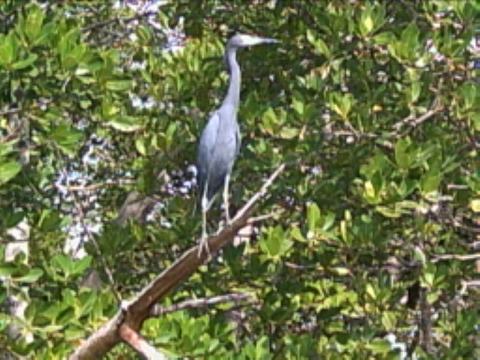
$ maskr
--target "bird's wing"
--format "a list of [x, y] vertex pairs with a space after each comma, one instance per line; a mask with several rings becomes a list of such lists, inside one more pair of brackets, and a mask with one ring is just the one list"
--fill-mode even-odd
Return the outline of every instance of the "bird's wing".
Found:
[[216, 143], [220, 120], [219, 114], [215, 110], [211, 116], [201, 135], [200, 140], [198, 145], [197, 158], [197, 183], [200, 190], [200, 196], [203, 192], [204, 188], [207, 181], [209, 165], [211, 163]]

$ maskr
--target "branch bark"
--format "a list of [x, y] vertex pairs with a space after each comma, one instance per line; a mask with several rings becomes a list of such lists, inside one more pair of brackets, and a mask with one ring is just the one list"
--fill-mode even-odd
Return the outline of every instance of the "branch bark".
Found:
[[[120, 309], [115, 316], [94, 333], [69, 357], [73, 360], [101, 358], [122, 340], [119, 332], [120, 326], [127, 325], [132, 331], [137, 332], [141, 329], [144, 321], [149, 317], [155, 304], [180, 284], [190, 277], [201, 265], [211, 260], [205, 252], [198, 256], [198, 245], [188, 250], [174, 263], [151, 282], [131, 301]], [[282, 164], [272, 174], [257, 193], [237, 212], [230, 225], [222, 229], [208, 238], [208, 245], [212, 255], [231, 242], [239, 230], [246, 225], [258, 201], [267, 194], [268, 189], [284, 169], [286, 165]]]
[[144, 358], [148, 360], [167, 360], [167, 357], [161, 353], [157, 350], [151, 345], [141, 336], [136, 332], [131, 329], [128, 325], [122, 324], [119, 329], [120, 337], [140, 354]]

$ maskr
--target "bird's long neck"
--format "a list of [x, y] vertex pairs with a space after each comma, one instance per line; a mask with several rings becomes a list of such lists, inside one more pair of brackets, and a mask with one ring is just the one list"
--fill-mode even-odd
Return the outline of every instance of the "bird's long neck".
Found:
[[228, 69], [230, 74], [228, 91], [226, 96], [223, 102], [224, 106], [226, 104], [232, 105], [237, 109], [239, 105], [240, 95], [241, 79], [241, 75], [240, 68], [236, 60], [236, 48], [232, 48], [228, 47], [226, 54], [226, 58]]

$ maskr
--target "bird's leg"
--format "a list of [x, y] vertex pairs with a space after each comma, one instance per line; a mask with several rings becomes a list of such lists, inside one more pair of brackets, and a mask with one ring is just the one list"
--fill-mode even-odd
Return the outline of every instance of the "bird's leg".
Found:
[[229, 208], [229, 186], [230, 176], [231, 175], [227, 174], [225, 180], [223, 196], [224, 200], [225, 214], [226, 220], [226, 224], [229, 225], [231, 221], [230, 217]]
[[207, 219], [206, 215], [208, 210], [208, 206], [207, 193], [206, 188], [202, 196], [201, 204], [202, 210], [201, 208], [202, 214], [202, 233], [198, 250], [198, 257], [200, 257], [202, 253], [203, 249], [205, 249], [207, 253], [207, 254], [210, 258], [210, 252], [208, 244], [207, 225]]

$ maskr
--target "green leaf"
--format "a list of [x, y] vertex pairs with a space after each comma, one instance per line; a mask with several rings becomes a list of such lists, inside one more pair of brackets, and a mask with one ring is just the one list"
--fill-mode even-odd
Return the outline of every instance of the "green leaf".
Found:
[[260, 246], [264, 252], [268, 254], [271, 258], [277, 258], [283, 255], [290, 249], [293, 244], [291, 240], [286, 237], [286, 233], [284, 231], [279, 225], [274, 228], [269, 228], [266, 236], [262, 238], [260, 242]]
[[308, 41], [314, 48], [314, 52], [319, 55], [323, 55], [328, 58], [331, 56], [331, 52], [328, 46], [323, 39], [319, 38], [317, 38], [311, 29], [307, 30], [306, 37]]
[[293, 98], [292, 103], [292, 107], [296, 113], [300, 116], [303, 116], [305, 112], [305, 106], [304, 101], [296, 98]]
[[366, 348], [371, 351], [375, 354], [386, 354], [393, 350], [392, 349], [390, 344], [387, 340], [379, 339], [375, 339], [368, 344], [367, 343]]
[[477, 91], [478, 85], [475, 85], [471, 83], [464, 83], [460, 88], [460, 89], [459, 93], [463, 101], [465, 111], [470, 109], [475, 105], [473, 104], [478, 104], [478, 102], [477, 98], [479, 98], [480, 99], [477, 95]]
[[407, 59], [412, 60], [415, 56], [417, 49], [419, 46], [419, 38], [420, 32], [418, 28], [415, 23], [411, 23], [403, 30], [401, 37], [401, 47], [403, 56]]
[[360, 17], [359, 26], [360, 33], [363, 37], [367, 37], [373, 32], [379, 29], [383, 24], [385, 20], [385, 10], [381, 4], [373, 4], [367, 3], [364, 10], [362, 12]]
[[394, 43], [396, 40], [395, 36], [393, 33], [389, 32], [383, 32], [378, 34], [373, 37], [374, 42], [379, 45], [388, 45]]
[[18, 140], [12, 140], [10, 141], [0, 142], [0, 158], [4, 157], [14, 151], [14, 145], [17, 144]]
[[141, 137], [139, 137], [135, 139], [135, 145], [136, 149], [141, 155], [145, 156], [147, 153], [147, 151], [145, 143], [145, 138]]
[[423, 266], [426, 266], [427, 261], [425, 253], [424, 253], [420, 247], [416, 246], [414, 249], [414, 253], [413, 256], [416, 261], [421, 262], [419, 263]]
[[307, 219], [308, 229], [307, 238], [311, 238], [314, 234], [316, 229], [319, 225], [321, 214], [319, 207], [314, 203], [308, 203], [307, 206]]
[[69, 276], [72, 272], [72, 271], [74, 264], [74, 260], [67, 256], [62, 254], [61, 254], [54, 256], [52, 260], [52, 264], [60, 268], [63, 273], [67, 276]]
[[17, 277], [13, 279], [13, 280], [17, 282], [32, 283], [37, 281], [43, 274], [44, 273], [43, 270], [36, 268], [32, 269], [31, 268], [27, 274], [20, 277]]
[[330, 57], [331, 53], [329, 48], [328, 46], [323, 39], [319, 38], [315, 41], [314, 48], [315, 46], [315, 52], [318, 54], [323, 55], [327, 57]]
[[397, 164], [397, 166], [401, 169], [407, 169], [411, 166], [413, 159], [409, 152], [411, 145], [411, 141], [409, 137], [403, 139], [399, 139], [395, 145], [395, 160]]
[[418, 99], [421, 93], [421, 86], [420, 82], [416, 81], [414, 81], [408, 89], [408, 100], [410, 104], [411, 104], [415, 103]]
[[297, 227], [295, 226], [290, 230], [290, 234], [293, 239], [298, 241], [301, 242], [307, 242], [303, 235], [302, 234], [301, 230]]
[[348, 93], [344, 94], [336, 92], [332, 92], [329, 96], [329, 101], [328, 103], [330, 108], [339, 115], [340, 115], [342, 119], [347, 120], [349, 114], [352, 108], [353, 102], [354, 104], [354, 99], [352, 95]]
[[372, 15], [372, 11], [371, 7], [367, 5], [366, 10], [362, 12], [362, 14], [360, 20], [359, 29], [360, 27], [360, 32], [363, 36], [367, 36], [373, 30], [374, 26], [374, 21]]
[[24, 32], [29, 40], [33, 42], [38, 38], [41, 32], [44, 19], [44, 13], [42, 9], [35, 4], [28, 9], [28, 14], [26, 19]]
[[81, 259], [74, 262], [72, 270], [72, 275], [80, 275], [84, 273], [90, 266], [92, 262], [92, 257], [90, 256], [86, 256]]
[[281, 139], [291, 140], [292, 139], [296, 138], [299, 134], [299, 129], [291, 127], [282, 127], [279, 134], [278, 134]]
[[480, 212], [480, 199], [472, 199], [470, 202], [470, 207], [472, 210], [472, 211], [477, 213]]
[[8, 65], [12, 64], [15, 60], [17, 56], [17, 48], [18, 46], [16, 38], [13, 32], [11, 32], [7, 35], [0, 34], [0, 64], [4, 65]]
[[364, 182], [364, 184], [363, 195], [366, 201], [370, 204], [377, 204], [380, 202], [381, 198], [379, 192], [375, 187], [373, 182], [370, 180], [368, 180]]
[[270, 107], [263, 113], [262, 118], [262, 127], [264, 131], [272, 135], [276, 132], [275, 131], [280, 123], [279, 119], [276, 114], [272, 107]]
[[20, 164], [18, 162], [14, 161], [8, 161], [0, 163], [0, 185], [6, 183], [12, 179], [20, 172], [22, 168]]
[[106, 88], [109, 90], [119, 92], [124, 92], [130, 90], [133, 86], [133, 81], [131, 80], [110, 80], [106, 82]]
[[428, 193], [432, 192], [437, 191], [442, 179], [442, 175], [441, 174], [438, 170], [434, 169], [432, 169], [427, 173], [423, 176], [420, 184], [422, 192], [424, 193]]
[[74, 155], [79, 148], [82, 144], [83, 140], [83, 132], [77, 129], [73, 128], [65, 122], [54, 128], [51, 134], [53, 139], [62, 151], [69, 155]]
[[[61, 64], [64, 69], [69, 69], [76, 65], [75, 57], [71, 57], [71, 53], [77, 46], [78, 41], [80, 34], [79, 29], [73, 28], [66, 33], [61, 36], [60, 40], [57, 45], [57, 50], [60, 56]], [[78, 52], [78, 48], [76, 51]]]
[[4, 264], [0, 264], [0, 275], [1, 277], [5, 277], [13, 275], [17, 270], [17, 267], [15, 266], [16, 265], [3, 263]]
[[108, 125], [117, 130], [124, 132], [133, 132], [138, 130], [142, 128], [143, 126], [143, 122], [142, 118], [138, 117], [130, 116], [117, 116], [112, 120], [107, 123]]
[[77, 326], [79, 327], [73, 327], [71, 326], [69, 327], [63, 331], [65, 338], [66, 341], [70, 342], [75, 340], [82, 339], [85, 335], [85, 330], [83, 327]]
[[12, 69], [17, 70], [23, 69], [28, 67], [34, 63], [37, 59], [39, 57], [35, 54], [31, 53], [26, 59], [20, 60], [16, 62], [12, 65]]
[[376, 206], [375, 209], [377, 211], [383, 215], [384, 216], [390, 218], [398, 218], [403, 214], [397, 206]]

